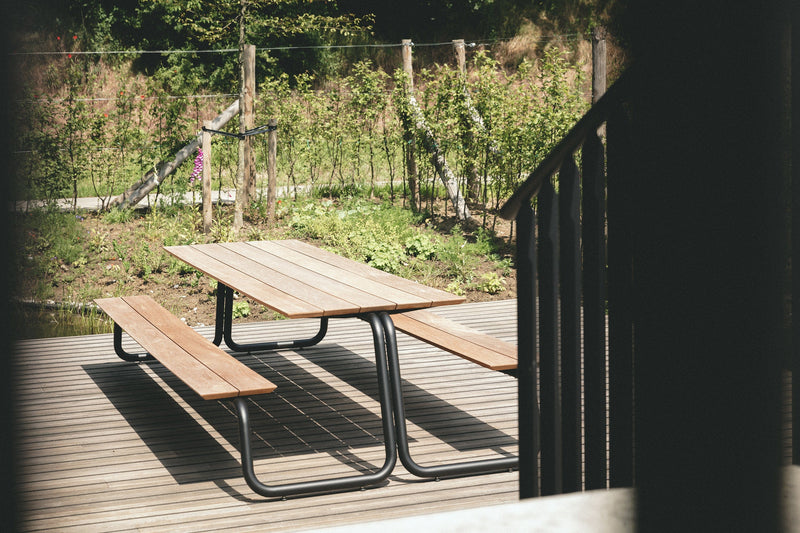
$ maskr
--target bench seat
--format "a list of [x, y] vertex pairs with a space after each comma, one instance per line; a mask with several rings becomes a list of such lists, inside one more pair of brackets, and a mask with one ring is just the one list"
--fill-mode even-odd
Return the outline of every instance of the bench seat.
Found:
[[[392, 423], [388, 375], [385, 363], [378, 370], [378, 381], [382, 390], [381, 403], [386, 459], [380, 470], [335, 478], [301, 481], [277, 485], [267, 485], [260, 481], [255, 473], [248, 403], [248, 396], [269, 393], [276, 389], [275, 385], [202, 336], [146, 295], [95, 299], [96, 304], [114, 320], [114, 350], [125, 361], [138, 362], [155, 358], [205, 400], [229, 399], [233, 402], [238, 420], [242, 472], [247, 485], [261, 496], [285, 498], [290, 495], [366, 487], [384, 481], [390, 474], [396, 462], [395, 447], [396, 439]], [[144, 355], [129, 354], [122, 347], [122, 334], [123, 330], [148, 353]]]
[[146, 295], [97, 299], [96, 304], [123, 330], [145, 350], [204, 399], [219, 399], [270, 393], [277, 387], [268, 380], [243, 364], [202, 336]]
[[493, 337], [426, 310], [417, 310], [390, 315], [396, 329], [448, 352], [455, 354], [489, 369], [501, 371], [508, 371], [517, 369], [517, 346]]

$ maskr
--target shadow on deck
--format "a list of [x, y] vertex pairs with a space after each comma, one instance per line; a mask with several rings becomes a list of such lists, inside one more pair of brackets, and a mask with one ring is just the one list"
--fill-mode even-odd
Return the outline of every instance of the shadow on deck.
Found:
[[[19, 344], [18, 371], [21, 428], [23, 527], [30, 531], [47, 529], [91, 531], [192, 531], [225, 528], [265, 531], [300, 530], [518, 501], [516, 471], [425, 482], [408, 474], [399, 463], [389, 480], [375, 489], [269, 501], [252, 493], [242, 479], [238, 448], [237, 422], [230, 403], [202, 400], [158, 364], [133, 364], [120, 361], [114, 354], [111, 335], [25, 341]], [[243, 362], [278, 385], [277, 392], [252, 399], [251, 405], [256, 473], [270, 485], [378, 469], [383, 460], [383, 443], [369, 325], [354, 319], [333, 320], [327, 338], [315, 348], [238, 355]], [[412, 454], [422, 465], [516, 454], [517, 434], [516, 380], [479, 367], [400, 334], [398, 338]], [[443, 314], [508, 341], [516, 341], [516, 301], [462, 305], [440, 310]], [[235, 332], [244, 341], [298, 336], [297, 328], [316, 329], [315, 320], [243, 324]], [[210, 338], [210, 327], [199, 330]]]

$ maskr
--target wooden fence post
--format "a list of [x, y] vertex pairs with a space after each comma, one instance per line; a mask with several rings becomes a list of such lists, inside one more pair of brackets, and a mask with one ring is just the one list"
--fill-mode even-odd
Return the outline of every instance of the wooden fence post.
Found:
[[466, 73], [465, 45], [464, 39], [456, 39], [452, 41], [453, 43], [455, 56], [458, 67], [460, 72], [465, 75]]
[[[465, 43], [464, 39], [457, 39], [453, 41], [455, 58], [462, 80], [462, 89], [465, 99], [466, 107], [469, 111], [467, 116], [462, 116], [462, 121], [466, 122], [462, 139], [463, 144], [468, 154], [466, 158], [465, 172], [467, 182], [466, 191], [467, 195], [470, 200], [477, 201], [480, 197], [480, 178], [474, 158], [469, 155], [470, 148], [474, 147], [475, 141], [475, 136], [472, 129], [469, 125], [470, 122], [479, 122], [474, 119], [480, 116], [474, 108], [471, 101], [467, 86], [467, 75], [465, 51]], [[479, 124], [483, 127], [482, 118]]]
[[273, 118], [268, 121], [269, 130], [268, 135], [268, 163], [267, 167], [268, 175], [267, 195], [268, 221], [270, 225], [274, 223], [275, 219], [276, 201], [276, 183], [277, 179], [276, 174], [277, 138], [277, 119]]
[[[604, 28], [599, 26], [595, 26], [592, 35], [592, 102], [595, 103], [602, 97], [606, 90], [607, 83], [606, 52], [606, 32]], [[606, 133], [606, 125], [604, 124], [598, 128], [598, 133], [601, 137], [605, 137]]]
[[[149, 171], [132, 186], [123, 193], [110, 200], [106, 207], [117, 205], [124, 208], [136, 206], [145, 196], [197, 150], [202, 144], [202, 134], [198, 134], [192, 141], [180, 149], [171, 161], [165, 162], [157, 169]], [[217, 117], [209, 123], [212, 129], [219, 130], [240, 111], [240, 106], [238, 98]]]
[[[404, 137], [406, 144], [406, 167], [408, 178], [408, 185], [410, 192], [410, 201], [413, 212], [418, 209], [418, 202], [417, 193], [418, 189], [417, 180], [417, 167], [415, 154], [416, 150], [416, 139], [412, 128], [407, 128]], [[405, 91], [410, 96], [413, 92], [414, 85], [413, 80], [412, 47], [414, 45], [410, 39], [402, 39], [402, 57], [403, 69], [407, 77]]]
[[[212, 207], [211, 184], [211, 152], [212, 148], [211, 139], [212, 133], [209, 131], [202, 131], [202, 151], [203, 155], [202, 180], [202, 200], [203, 222], [203, 231], [206, 235], [211, 232], [212, 222]], [[205, 129], [212, 129], [211, 122], [205, 122]]]
[[[244, 86], [242, 115], [243, 121], [244, 131], [252, 130], [255, 126], [254, 109], [256, 92], [255, 73], [255, 45], [249, 44], [244, 45]], [[252, 201], [256, 196], [256, 177], [253, 144], [253, 139], [249, 136], [244, 138], [245, 154], [245, 184], [246, 196], [244, 199], [244, 208], [248, 207]]]
[[[233, 226], [233, 230], [236, 235], [243, 225], [243, 212], [249, 205], [249, 193], [253, 167], [251, 146], [249, 137], [239, 138], [239, 146], [235, 204]], [[253, 118], [254, 68], [255, 46], [241, 43], [241, 92], [240, 96], [241, 104], [241, 110], [239, 120], [239, 132], [242, 136], [248, 129], [252, 128]]]
[[596, 103], [605, 92], [607, 83], [606, 47], [605, 32], [604, 28], [597, 26], [593, 29], [592, 40], [592, 102]]

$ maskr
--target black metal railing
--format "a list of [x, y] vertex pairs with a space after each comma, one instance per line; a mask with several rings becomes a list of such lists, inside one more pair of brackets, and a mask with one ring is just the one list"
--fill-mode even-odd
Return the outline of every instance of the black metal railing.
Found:
[[[504, 205], [500, 216], [516, 220], [517, 228], [520, 468], [520, 498], [633, 484], [633, 318], [630, 313], [631, 275], [630, 203], [626, 199], [632, 181], [619, 148], [629, 143], [624, 101], [628, 83], [623, 76], [592, 107]], [[606, 124], [606, 145], [597, 133], [599, 126]], [[581, 151], [580, 170], [575, 161], [575, 152]], [[535, 214], [531, 199], [537, 197]], [[552, 179], [557, 174], [557, 191]]]
[[[642, 145], [631, 133], [641, 119], [633, 110], [633, 73], [627, 72], [595, 103], [503, 206], [499, 215], [517, 223], [519, 442], [520, 498], [610, 487], [632, 487], [635, 483], [635, 431], [646, 431], [635, 427], [635, 334], [634, 253], [640, 262], [646, 252], [643, 241], [638, 253], [634, 245], [647, 234], [637, 230], [637, 201], [647, 194], [636, 179], [635, 156]], [[795, 376], [800, 375], [800, 352], [795, 344], [788, 370], [792, 375], [791, 462], [800, 465], [800, 386]], [[597, 132], [605, 125], [605, 143]], [[649, 362], [639, 360], [639, 372]], [[698, 458], [698, 469], [707, 467]], [[580, 153], [580, 166], [574, 160]], [[648, 391], [641, 389], [639, 399]]]

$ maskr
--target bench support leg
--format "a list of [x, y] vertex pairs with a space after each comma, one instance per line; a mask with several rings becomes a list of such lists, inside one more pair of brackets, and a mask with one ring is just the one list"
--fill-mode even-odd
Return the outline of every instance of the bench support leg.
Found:
[[393, 395], [393, 403], [398, 444], [398, 452], [401, 462], [408, 471], [417, 477], [434, 478], [493, 472], [518, 469], [519, 459], [515, 457], [501, 457], [494, 459], [471, 461], [442, 465], [430, 466], [422, 466], [416, 463], [411, 456], [409, 450], [401, 379], [394, 324], [387, 313], [380, 313], [385, 333], [390, 377]]
[[148, 353], [140, 354], [131, 354], [125, 351], [122, 347], [122, 328], [116, 323], [114, 323], [114, 333], [113, 340], [115, 353], [122, 359], [129, 362], [138, 362], [155, 359]]
[[239, 421], [241, 459], [244, 477], [249, 487], [258, 494], [267, 497], [283, 497], [291, 495], [361, 488], [378, 483], [388, 478], [396, 463], [396, 441], [395, 430], [392, 419], [391, 393], [390, 389], [386, 353], [386, 342], [382, 322], [374, 313], [363, 318], [371, 323], [373, 335], [379, 388], [381, 414], [385, 447], [385, 461], [382, 467], [376, 472], [361, 475], [269, 486], [262, 483], [255, 475], [251, 447], [251, 433], [247, 400], [241, 396], [234, 399]]
[[306, 339], [245, 344], [236, 343], [232, 338], [233, 298], [234, 290], [220, 283], [219, 282], [217, 289], [216, 317], [215, 336], [213, 341], [218, 347], [223, 339], [226, 345], [232, 350], [238, 352], [244, 352], [270, 350], [286, 348], [301, 348], [315, 345], [323, 339], [327, 332], [328, 318], [324, 317], [320, 319], [320, 328], [314, 336]]

